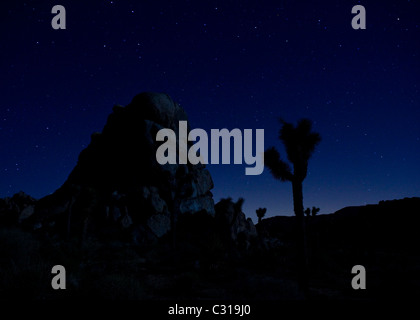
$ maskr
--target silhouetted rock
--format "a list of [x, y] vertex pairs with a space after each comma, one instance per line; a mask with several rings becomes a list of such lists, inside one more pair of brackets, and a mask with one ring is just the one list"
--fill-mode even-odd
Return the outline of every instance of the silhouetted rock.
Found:
[[[161, 237], [168, 232], [179, 214], [205, 212], [211, 216], [215, 213], [212, 195], [213, 181], [205, 165], [177, 164], [160, 165], [156, 160], [156, 151], [162, 142], [156, 142], [156, 133], [163, 128], [169, 128], [178, 133], [179, 120], [188, 120], [184, 110], [167, 95], [159, 93], [143, 93], [134, 97], [131, 103], [125, 107], [115, 105], [102, 132], [92, 134], [89, 146], [81, 152], [77, 164], [62, 187], [53, 194], [42, 199], [36, 205], [35, 212], [27, 224], [32, 226], [41, 224], [42, 229], [53, 224], [56, 229], [69, 235], [104, 231], [115, 232], [114, 228], [127, 230], [138, 239], [139, 232], [149, 232], [157, 238]], [[28, 209], [25, 214], [31, 213]]]
[[19, 223], [33, 215], [36, 201], [35, 199], [21, 191], [11, 197], [7, 197], [3, 199], [0, 199], [0, 221], [4, 224], [14, 224]]
[[[251, 218], [246, 218], [245, 214], [242, 211], [242, 207], [243, 199], [239, 199], [235, 204], [230, 198], [220, 200], [215, 206], [216, 212], [216, 219], [220, 228], [225, 230], [228, 235], [229, 239], [230, 239], [240, 245], [245, 244], [245, 247], [249, 247], [250, 244], [253, 239], [257, 238], [258, 234], [255, 226], [253, 223]], [[244, 243], [237, 243], [242, 242]]]

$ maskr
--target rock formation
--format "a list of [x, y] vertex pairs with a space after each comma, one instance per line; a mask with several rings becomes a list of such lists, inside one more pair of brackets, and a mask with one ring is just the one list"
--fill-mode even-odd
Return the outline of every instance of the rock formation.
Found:
[[216, 204], [215, 208], [216, 212], [216, 221], [220, 228], [225, 229], [225, 233], [227, 233], [229, 239], [233, 240], [237, 245], [242, 246], [246, 249], [250, 246], [251, 242], [258, 236], [256, 227], [253, 223], [251, 218], [246, 218], [245, 214], [242, 211], [242, 205], [244, 201], [241, 197], [235, 204], [230, 197], [222, 200]]
[[135, 244], [155, 242], [171, 231], [173, 236], [182, 231], [186, 236], [178, 239], [196, 239], [192, 242], [203, 242], [206, 234], [210, 244], [218, 234], [223, 238], [222, 242], [231, 249], [238, 246], [247, 249], [257, 237], [257, 231], [251, 219], [247, 219], [242, 211], [243, 198], [235, 203], [228, 199], [221, 200], [215, 208], [212, 192], [213, 182], [209, 171], [201, 164], [172, 164], [160, 165], [156, 159], [156, 150], [163, 142], [156, 142], [156, 135], [159, 130], [165, 128], [178, 132], [179, 121], [187, 121], [187, 117], [183, 109], [166, 94], [156, 93], [140, 93], [126, 107], [115, 105], [101, 133], [92, 133], [90, 145], [80, 153], [78, 162], [63, 185], [52, 194], [37, 201], [23, 193], [17, 194], [11, 198], [0, 199], [0, 222], [6, 221], [10, 224], [19, 224], [29, 230], [67, 238], [75, 237], [82, 240], [89, 236], [109, 240], [116, 239], [127, 240]]
[[21, 191], [12, 197], [7, 197], [3, 199], [0, 199], [0, 222], [7, 225], [12, 224], [20, 223], [24, 220], [30, 217], [34, 212], [36, 200], [30, 196]]
[[[156, 160], [156, 151], [161, 142], [156, 142], [156, 133], [163, 128], [168, 128], [178, 132], [178, 124], [180, 120], [188, 120], [184, 110], [167, 95], [158, 93], [143, 93], [134, 97], [131, 103], [124, 107], [115, 105], [102, 132], [92, 134], [90, 145], [80, 153], [77, 164], [62, 187], [53, 194], [38, 201], [34, 212], [26, 224], [32, 228], [43, 229], [52, 227], [68, 235], [101, 231], [118, 228], [129, 231], [137, 241], [141, 238], [159, 238], [166, 234], [176, 222], [178, 215], [188, 213], [205, 212], [213, 217], [215, 213], [212, 195], [213, 182], [209, 172], [204, 165], [178, 164], [159, 165]], [[29, 210], [20, 216], [30, 214]]]

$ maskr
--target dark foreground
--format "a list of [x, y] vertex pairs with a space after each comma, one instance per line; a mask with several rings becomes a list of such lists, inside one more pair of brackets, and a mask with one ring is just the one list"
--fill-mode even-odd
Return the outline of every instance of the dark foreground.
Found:
[[[22, 230], [17, 227], [0, 227], [0, 299], [33, 299], [38, 300], [53, 299], [76, 300], [99, 299], [138, 300], [193, 301], [220, 301], [327, 300], [411, 300], [420, 295], [420, 256], [418, 248], [419, 236], [415, 206], [419, 205], [419, 199], [389, 201], [373, 206], [346, 208], [332, 215], [324, 215], [307, 218], [309, 250], [309, 293], [305, 296], [299, 288], [295, 270], [294, 217], [276, 217], [264, 220], [258, 227], [259, 237], [256, 244], [246, 247], [232, 247], [216, 237], [204, 236], [201, 231], [187, 233], [181, 229], [174, 244], [174, 237], [170, 234], [155, 243], [141, 246], [119, 240], [109, 240], [90, 238], [81, 241], [77, 238], [66, 239]], [[66, 267], [66, 290], [53, 290], [51, 286], [51, 267], [58, 264]], [[354, 290], [351, 286], [353, 265], [364, 265], [367, 273], [367, 290]]]

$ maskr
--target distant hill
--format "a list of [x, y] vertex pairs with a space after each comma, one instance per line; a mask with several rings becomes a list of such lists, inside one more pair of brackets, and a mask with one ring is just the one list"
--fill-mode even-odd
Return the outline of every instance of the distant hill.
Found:
[[[363, 242], [365, 247], [370, 246], [398, 246], [401, 251], [402, 247], [411, 247], [414, 245], [413, 241], [419, 238], [420, 204], [420, 198], [416, 197], [396, 200], [381, 201], [377, 204], [372, 204], [361, 206], [352, 206], [343, 208], [332, 214], [325, 214], [307, 218], [307, 226], [309, 234], [315, 232], [319, 235], [319, 240], [326, 242], [340, 243], [344, 244], [352, 239], [348, 245]], [[282, 238], [287, 242], [294, 234], [294, 230], [295, 216], [276, 216], [267, 219], [263, 219], [259, 228], [263, 228], [267, 232], [270, 237]]]
[[[311, 222], [317, 224], [328, 221], [338, 221], [348, 219], [354, 220], [360, 218], [366, 220], [377, 218], [384, 222], [389, 222], [396, 223], [395, 219], [403, 218], [404, 217], [412, 221], [417, 221], [420, 217], [420, 197], [411, 197], [413, 198], [408, 198], [392, 200], [385, 200], [381, 201], [377, 204], [371, 204], [360, 206], [351, 206], [342, 208], [331, 214], [321, 214], [314, 217], [310, 217]], [[261, 225], [275, 233], [276, 232], [286, 232], [293, 225], [295, 218], [294, 216], [275, 216], [269, 218], [263, 219]], [[406, 224], [403, 220], [401, 223]]]
[[[327, 214], [311, 217], [306, 220], [308, 249], [310, 254], [309, 263], [311, 272], [312, 286], [316, 287], [321, 283], [316, 294], [331, 297], [334, 290], [340, 291], [340, 296], [355, 299], [402, 299], [407, 300], [420, 296], [420, 198], [414, 197], [388, 201], [381, 201], [377, 204], [372, 205], [345, 207], [332, 214]], [[256, 228], [267, 238], [266, 243], [278, 245], [280, 251], [289, 250], [295, 253], [295, 217], [279, 216], [265, 219]], [[350, 269], [357, 264], [363, 265], [367, 270], [369, 285], [369, 290], [361, 294], [351, 289], [349, 285], [351, 278]]]

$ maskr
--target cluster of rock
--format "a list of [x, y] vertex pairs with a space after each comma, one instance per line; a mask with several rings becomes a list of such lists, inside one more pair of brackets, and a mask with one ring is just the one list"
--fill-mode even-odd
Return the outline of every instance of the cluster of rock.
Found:
[[21, 191], [22, 192], [17, 193], [11, 197], [7, 197], [0, 200], [0, 222], [7, 225], [20, 223], [32, 215], [33, 215], [36, 202], [36, 199], [28, 195]]
[[[0, 217], [7, 215], [31, 230], [39, 230], [67, 236], [97, 234], [108, 235], [118, 233], [128, 235], [134, 242], [139, 243], [161, 238], [173, 228], [180, 215], [202, 213], [215, 217], [216, 212], [212, 194], [213, 182], [210, 174], [204, 165], [180, 164], [172, 164], [160, 165], [156, 160], [156, 151], [162, 142], [156, 142], [156, 133], [164, 127], [178, 132], [179, 121], [187, 121], [187, 117], [183, 109], [166, 94], [154, 93], [143, 93], [134, 97], [131, 103], [126, 106], [115, 106], [102, 132], [92, 134], [89, 146], [81, 152], [77, 164], [64, 184], [52, 194], [37, 201], [22, 193], [0, 201]], [[233, 203], [224, 201], [218, 208], [217, 221], [229, 225], [231, 238], [236, 241], [239, 234], [257, 235], [251, 220], [247, 220], [242, 212], [237, 212]]]
[[229, 239], [233, 241], [237, 244], [245, 247], [245, 249], [248, 249], [253, 240], [257, 238], [258, 236], [257, 230], [251, 218], [246, 218], [245, 214], [242, 211], [242, 205], [244, 201], [241, 197], [237, 202], [233, 202], [231, 198], [222, 199], [222, 200], [216, 204], [215, 208], [216, 212], [216, 221], [218, 221], [218, 225], [224, 227]]

